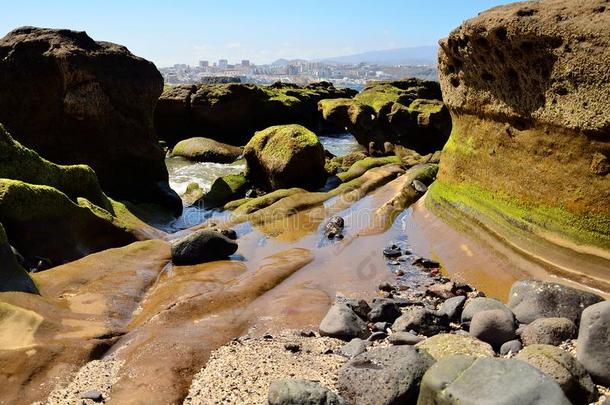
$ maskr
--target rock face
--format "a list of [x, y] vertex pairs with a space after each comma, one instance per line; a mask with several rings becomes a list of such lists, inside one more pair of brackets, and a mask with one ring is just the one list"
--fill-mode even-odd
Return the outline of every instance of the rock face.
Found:
[[571, 402], [566, 398], [561, 389], [554, 381], [532, 366], [520, 360], [491, 358], [483, 357], [479, 358], [464, 356], [452, 356], [439, 361], [427, 371], [423, 378], [417, 405], [452, 404], [466, 404], [481, 405], [486, 404], [511, 405], [515, 404], [528, 405], [567, 405]]
[[243, 150], [247, 165], [246, 177], [254, 185], [269, 190], [294, 187], [313, 188], [322, 186], [326, 179], [324, 149], [315, 134], [304, 127], [299, 125], [282, 125], [270, 127], [255, 134]]
[[346, 363], [339, 372], [338, 383], [338, 389], [340, 393], [350, 404], [357, 405], [373, 404], [386, 405], [395, 405], [407, 403], [414, 403], [418, 394], [420, 381], [427, 369], [434, 364], [435, 360], [427, 352], [408, 346], [392, 346], [376, 348], [360, 355]]
[[352, 97], [356, 92], [349, 89], [337, 89], [329, 82], [311, 83], [305, 87], [278, 83], [265, 87], [248, 84], [231, 83], [227, 84], [204, 84], [196, 86], [178, 86], [169, 88], [160, 96], [155, 113], [155, 126], [160, 137], [172, 145], [183, 139], [198, 136], [215, 139], [222, 142], [234, 145], [244, 145], [255, 132], [274, 125], [289, 124], [299, 124], [317, 132], [321, 125], [317, 109], [317, 102], [323, 99], [343, 97]]
[[441, 149], [447, 140], [451, 129], [451, 121], [448, 109], [443, 105], [439, 84], [435, 82], [416, 79], [407, 79], [392, 82], [378, 81], [370, 82], [362, 91], [352, 99], [321, 100], [318, 105], [323, 118], [328, 124], [336, 127], [335, 132], [346, 130], [354, 134], [359, 143], [368, 148], [370, 153], [392, 153], [383, 144], [401, 145], [425, 154]]
[[[439, 60], [440, 81], [444, 101], [452, 115], [453, 125], [451, 136], [444, 149], [438, 177], [430, 192], [429, 206], [444, 204], [475, 218], [527, 252], [540, 253], [543, 258], [554, 255], [561, 261], [553, 270], [595, 284], [599, 278], [607, 280], [608, 254], [610, 247], [610, 168], [608, 161], [610, 152], [610, 72], [607, 68], [610, 57], [610, 16], [606, 0], [591, 0], [585, 4], [568, 0], [542, 0], [531, 4], [517, 3], [493, 8], [465, 22], [440, 43]], [[536, 230], [540, 246], [511, 236], [510, 232], [520, 229], [528, 234]], [[584, 266], [580, 252], [606, 258], [605, 262]], [[562, 258], [556, 250], [544, 248], [549, 245], [569, 250]], [[573, 250], [574, 243], [581, 245]]]
[[172, 151], [172, 156], [179, 156], [190, 160], [202, 162], [229, 163], [233, 162], [242, 154], [242, 148], [221, 143], [208, 138], [196, 137], [177, 142]]
[[60, 164], [86, 164], [92, 167], [98, 176], [103, 189], [112, 197], [137, 202], [161, 203], [178, 212], [182, 209], [179, 197], [169, 189], [163, 151], [156, 145], [152, 116], [155, 103], [163, 88], [163, 79], [152, 63], [132, 55], [124, 46], [92, 40], [85, 32], [24, 27], [13, 31], [0, 40], [0, 86], [3, 90], [0, 95], [0, 120], [18, 141], [41, 154], [45, 158]]
[[596, 381], [606, 385], [610, 385], [610, 301], [605, 301], [590, 306], [583, 311], [578, 337], [577, 350], [577, 358]]

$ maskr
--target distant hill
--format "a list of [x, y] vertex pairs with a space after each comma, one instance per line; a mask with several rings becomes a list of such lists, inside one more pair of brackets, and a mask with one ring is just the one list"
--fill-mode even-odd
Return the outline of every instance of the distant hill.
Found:
[[316, 61], [327, 63], [340, 64], [375, 63], [382, 65], [404, 64], [407, 65], [436, 65], [437, 61], [437, 46], [420, 46], [418, 47], [408, 47], [384, 50], [371, 51], [357, 54], [335, 57], [320, 59]]

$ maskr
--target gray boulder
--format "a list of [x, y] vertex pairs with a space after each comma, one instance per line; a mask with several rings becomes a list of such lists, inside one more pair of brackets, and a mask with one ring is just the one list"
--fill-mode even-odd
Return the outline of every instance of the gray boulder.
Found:
[[269, 405], [343, 405], [346, 403], [338, 395], [317, 383], [312, 381], [297, 379], [280, 379], [272, 382], [269, 389], [268, 398]]
[[338, 297], [337, 300], [338, 303], [342, 303], [346, 305], [352, 309], [362, 320], [367, 319], [368, 313], [370, 312], [371, 308], [367, 302], [362, 299], [358, 299], [342, 297]]
[[363, 340], [359, 338], [354, 338], [348, 343], [343, 346], [339, 349], [339, 353], [344, 356], [350, 359], [365, 352], [366, 352], [366, 348], [370, 345], [370, 342]]
[[172, 260], [175, 264], [184, 265], [190, 265], [224, 259], [236, 252], [238, 247], [237, 243], [218, 232], [209, 230], [199, 230], [185, 237], [172, 241], [171, 246]]
[[452, 356], [439, 361], [427, 371], [422, 380], [419, 397], [416, 404], [420, 405], [456, 404], [485, 405], [569, 405], [570, 403], [559, 386], [550, 378], [532, 366], [520, 360], [484, 357]]
[[574, 337], [577, 330], [576, 325], [570, 319], [564, 318], [539, 318], [524, 328], [521, 334], [521, 339], [525, 345], [540, 344], [552, 345], [556, 346], [565, 341]]
[[419, 385], [422, 377], [428, 368], [434, 364], [434, 359], [426, 352], [410, 346], [391, 346], [376, 348], [358, 356], [346, 363], [339, 372], [338, 381], [338, 391], [345, 400], [352, 405], [395, 405], [407, 403], [414, 403], [419, 391]]
[[358, 337], [361, 338], [366, 338], [370, 334], [368, 330], [367, 325], [363, 320], [359, 318], [351, 308], [344, 304], [336, 303], [329, 310], [321, 322], [319, 329], [321, 335], [347, 340]]
[[471, 320], [469, 332], [471, 336], [488, 343], [497, 349], [505, 342], [515, 339], [516, 335], [515, 331], [516, 329], [513, 315], [505, 310], [499, 309], [477, 312]]
[[566, 351], [554, 346], [548, 345], [535, 344], [527, 347], [517, 354], [516, 358], [526, 362], [537, 368], [551, 378], [556, 381], [573, 404], [587, 404], [596, 400], [596, 389], [589, 375], [581, 364]]
[[507, 312], [507, 313], [511, 313], [510, 309], [505, 305], [497, 299], [484, 297], [479, 297], [472, 299], [468, 300], [465, 305], [461, 315], [461, 323], [468, 325], [476, 313], [489, 310], [503, 310]]
[[396, 320], [392, 326], [392, 330], [395, 332], [412, 330], [426, 336], [432, 336], [447, 330], [449, 326], [449, 321], [446, 315], [442, 314], [423, 308], [411, 308]]
[[414, 345], [422, 341], [424, 338], [413, 334], [409, 332], [403, 332], [396, 332], [390, 335], [388, 339], [389, 343], [396, 345]]
[[370, 312], [368, 313], [368, 317], [369, 321], [374, 322], [394, 322], [397, 318], [401, 316], [401, 312], [399, 306], [394, 302], [390, 300], [378, 300], [372, 303]]
[[519, 340], [515, 339], [516, 340], [512, 340], [505, 342], [500, 348], [499, 354], [503, 356], [506, 355], [510, 352], [514, 353], [518, 353], [522, 348], [522, 344]]
[[444, 301], [439, 310], [439, 313], [445, 314], [450, 320], [454, 320], [459, 318], [462, 310], [467, 297], [461, 295], [454, 297], [450, 298]]
[[583, 310], [577, 344], [577, 358], [580, 362], [591, 375], [594, 381], [606, 386], [610, 386], [610, 301], [605, 301], [590, 306]]
[[578, 325], [581, 313], [587, 307], [603, 300], [601, 297], [592, 293], [565, 286], [557, 283], [545, 282], [530, 280], [524, 280], [516, 282], [512, 286], [509, 295], [508, 307], [512, 310], [519, 322], [528, 324], [539, 318], [561, 317], [569, 319]]

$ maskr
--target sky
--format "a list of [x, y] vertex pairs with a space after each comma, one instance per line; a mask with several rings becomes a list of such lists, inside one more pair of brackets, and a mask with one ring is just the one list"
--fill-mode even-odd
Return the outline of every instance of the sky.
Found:
[[366, 51], [435, 44], [463, 21], [488, 8], [508, 2], [499, 0], [303, 0], [198, 0], [149, 0], [145, 1], [123, 0], [0, 0], [0, 37], [17, 27], [26, 25], [84, 30], [94, 39], [118, 43], [126, 46], [135, 54], [151, 60], [160, 68], [178, 63], [197, 64], [199, 60], [217, 61], [222, 58], [234, 63], [246, 58], [257, 64], [268, 63], [280, 58], [295, 59], [315, 59], [347, 55]]

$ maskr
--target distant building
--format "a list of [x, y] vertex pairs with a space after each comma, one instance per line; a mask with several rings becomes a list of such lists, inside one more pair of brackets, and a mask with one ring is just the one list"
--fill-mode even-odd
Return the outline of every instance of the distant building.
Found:
[[228, 66], [228, 60], [226, 59], [219, 59], [218, 64], [218, 68], [224, 70], [226, 70]]
[[242, 67], [249, 67], [250, 65], [250, 61], [248, 60], [242, 60], [241, 63]]
[[208, 68], [209, 66], [209, 62], [205, 60], [201, 60], [200, 62], [199, 60], [199, 67], [202, 68]]

